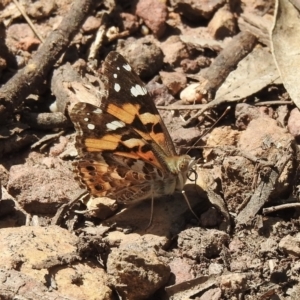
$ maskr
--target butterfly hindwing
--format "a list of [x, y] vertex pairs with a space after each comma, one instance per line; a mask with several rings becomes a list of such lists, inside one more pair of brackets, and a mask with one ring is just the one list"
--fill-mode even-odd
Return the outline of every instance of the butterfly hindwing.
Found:
[[149, 177], [142, 172], [137, 172], [125, 166], [112, 164], [108, 165], [105, 160], [99, 160], [99, 156], [95, 160], [92, 154], [89, 159], [79, 160], [77, 164], [77, 173], [82, 184], [83, 182], [83, 187], [88, 187], [90, 194], [97, 197], [111, 197], [119, 202], [126, 203], [150, 197], [151, 186], [151, 182], [149, 182]]

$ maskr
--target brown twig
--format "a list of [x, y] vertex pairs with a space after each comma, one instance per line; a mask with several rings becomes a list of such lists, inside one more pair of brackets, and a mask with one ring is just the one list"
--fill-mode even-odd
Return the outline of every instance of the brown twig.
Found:
[[251, 52], [255, 45], [257, 40], [255, 36], [248, 32], [241, 32], [233, 38], [226, 48], [223, 49], [210, 66], [202, 75], [202, 79], [196, 91], [204, 95], [207, 94], [209, 97], [210, 93], [214, 98], [215, 93], [231, 72], [236, 69], [237, 64], [246, 56]]
[[57, 211], [51, 222], [51, 225], [60, 225], [67, 211], [71, 209], [74, 204], [80, 201], [80, 199], [86, 196], [87, 196], [88, 193], [85, 191], [80, 191], [77, 196], [76, 196], [67, 203], [64, 204], [60, 206], [60, 207]]
[[57, 29], [52, 32], [34, 55], [27, 65], [21, 70], [2, 87], [0, 89], [0, 123], [5, 124], [10, 117], [14, 110], [14, 108], [19, 106], [22, 102], [42, 81], [65, 50], [74, 36], [78, 31], [80, 27], [88, 15], [88, 13], [92, 6], [94, 0], [76, 0], [73, 4]]
[[279, 100], [275, 100], [271, 101], [266, 101], [258, 102], [253, 105], [257, 106], [272, 105], [291, 105], [295, 104], [291, 101]]
[[157, 106], [157, 109], [166, 110], [195, 110], [203, 108], [205, 104], [201, 104], [185, 105], [175, 104], [177, 103], [167, 106]]
[[[217, 90], [225, 80], [229, 74], [231, 72], [235, 69], [240, 60], [241, 60], [250, 52], [251, 52], [256, 43], [256, 37], [248, 32], [242, 32], [235, 37], [234, 37], [228, 46], [222, 50], [215, 60], [202, 76], [202, 78], [199, 83], [199, 87], [197, 88], [197, 92], [202, 95], [206, 95], [209, 100], [213, 98]], [[218, 104], [226, 102], [226, 99], [215, 99], [215, 100], [203, 106], [203, 108], [186, 122], [185, 126], [189, 125], [202, 114], [208, 109]]]
[[277, 211], [285, 209], [292, 208], [300, 207], [300, 203], [296, 202], [298, 203], [292, 203], [284, 204], [276, 206], [269, 207], [267, 208], [263, 208], [262, 212], [263, 212], [264, 215]]
[[272, 169], [270, 169], [270, 173], [267, 181], [263, 180], [258, 184], [249, 201], [246, 205], [241, 211], [236, 218], [237, 226], [239, 226], [250, 223], [258, 212], [267, 201], [269, 200], [270, 196], [275, 189], [275, 184], [277, 181], [287, 163], [291, 160], [292, 155], [288, 154], [286, 155], [282, 155], [280, 159]]
[[39, 34], [34, 25], [31, 21], [27, 14], [26, 13], [24, 9], [19, 3], [17, 0], [13, 0], [14, 4], [16, 5], [20, 12], [23, 16], [34, 33], [41, 42], [44, 43], [44, 40], [40, 34]]
[[30, 130], [25, 130], [19, 133], [16, 132], [8, 138], [7, 139], [3, 139], [0, 144], [0, 157], [5, 156], [3, 155], [16, 152], [27, 146], [32, 144], [38, 140], [38, 137]]
[[27, 124], [32, 128], [40, 130], [43, 130], [59, 128], [69, 128], [73, 127], [72, 123], [64, 114], [60, 112], [50, 113], [31, 113], [27, 112], [23, 114], [22, 115], [22, 121]]

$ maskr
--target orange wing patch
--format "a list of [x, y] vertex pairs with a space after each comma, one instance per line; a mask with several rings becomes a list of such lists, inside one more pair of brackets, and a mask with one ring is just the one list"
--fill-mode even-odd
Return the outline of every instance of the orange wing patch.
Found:
[[107, 108], [107, 112], [114, 116], [125, 123], [130, 125], [131, 124], [133, 123], [135, 117], [138, 113], [138, 111], [140, 108], [140, 106], [138, 105], [134, 105], [130, 103], [125, 104], [121, 107], [119, 107], [112, 103], [110, 103]]
[[121, 136], [120, 135], [112, 134], [108, 134], [101, 138], [86, 138], [84, 141], [84, 143], [87, 149], [87, 151], [92, 152], [97, 152], [107, 150], [115, 150], [117, 147], [121, 138]]
[[[152, 164], [158, 168], [162, 168], [161, 164], [156, 157], [151, 149], [147, 145], [149, 144], [142, 139], [133, 138], [126, 140], [122, 140], [122, 135], [112, 134], [107, 134], [100, 138], [85, 138], [84, 143], [88, 152], [114, 151], [114, 153], [120, 156], [136, 159], [142, 159], [148, 161]], [[129, 151], [121, 150], [124, 148]]]
[[150, 112], [146, 112], [139, 115], [140, 105], [136, 104], [126, 103], [121, 108], [112, 103], [109, 103], [107, 108], [107, 112], [114, 116], [128, 125], [132, 125], [136, 117], [137, 117], [146, 128], [151, 127], [151, 129], [146, 132], [141, 130], [138, 128], [134, 128], [136, 132], [140, 135], [146, 140], [152, 140], [156, 142], [163, 149], [165, 149], [166, 141], [166, 135], [163, 129], [162, 120], [159, 114], [154, 114]]

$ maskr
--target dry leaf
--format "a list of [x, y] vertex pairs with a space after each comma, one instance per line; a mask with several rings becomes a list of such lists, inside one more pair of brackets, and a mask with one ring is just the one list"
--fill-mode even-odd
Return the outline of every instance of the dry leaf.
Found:
[[271, 35], [271, 40], [273, 56], [282, 79], [284, 86], [295, 104], [300, 108], [300, 92], [298, 84], [299, 84], [300, 71], [299, 67], [300, 63], [299, 48], [300, 50], [300, 32], [299, 11], [287, 0], [276, 0], [276, 11], [274, 24]]
[[261, 90], [267, 86], [274, 83], [279, 83], [279, 75], [274, 62], [272, 56], [267, 48], [256, 47], [253, 51], [242, 60], [238, 63], [237, 69], [230, 73], [229, 75], [217, 92], [216, 98], [226, 99], [228, 101], [237, 101], [241, 99], [245, 98]]

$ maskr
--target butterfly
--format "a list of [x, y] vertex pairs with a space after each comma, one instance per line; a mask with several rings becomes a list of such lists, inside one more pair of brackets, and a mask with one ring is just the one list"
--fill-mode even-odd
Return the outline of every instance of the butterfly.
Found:
[[107, 197], [117, 200], [117, 202], [126, 204], [149, 198], [154, 198], [172, 194], [176, 191], [182, 191], [190, 170], [196, 161], [188, 155], [177, 155], [174, 145], [151, 96], [138, 76], [122, 55], [116, 52], [109, 52], [103, 64], [103, 73], [106, 78], [104, 85], [108, 96], [102, 102], [100, 107], [87, 103], [82, 102], [76, 103], [70, 114], [71, 119], [76, 129], [76, 146], [79, 158], [76, 164], [76, 173], [82, 184], [93, 197]]

